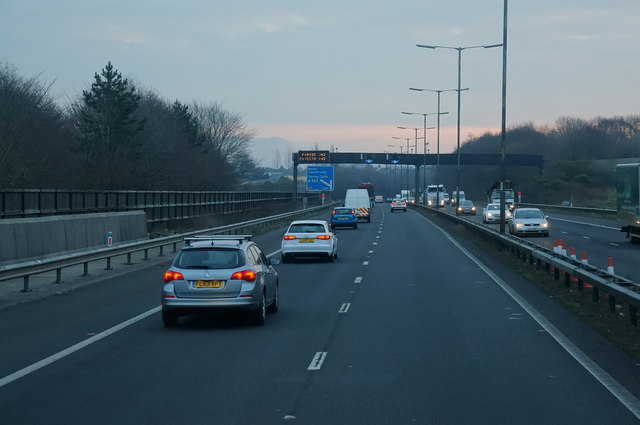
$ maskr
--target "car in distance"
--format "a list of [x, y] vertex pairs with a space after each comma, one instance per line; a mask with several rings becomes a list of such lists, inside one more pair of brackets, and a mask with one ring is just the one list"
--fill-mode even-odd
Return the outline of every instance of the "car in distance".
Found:
[[287, 263], [297, 257], [318, 257], [323, 258], [332, 263], [338, 257], [338, 239], [331, 230], [328, 223], [322, 220], [296, 220], [290, 224], [282, 239], [281, 250], [282, 262]]
[[[483, 223], [494, 223], [500, 221], [500, 203], [489, 203], [483, 210]], [[505, 222], [507, 222], [513, 213], [511, 212], [505, 204]]]
[[406, 200], [397, 198], [392, 201], [390, 206], [391, 210], [392, 213], [396, 210], [401, 210], [405, 212], [406, 212], [407, 208]]
[[335, 207], [332, 211], [330, 222], [331, 229], [334, 230], [338, 227], [350, 227], [357, 230], [358, 224], [358, 219], [353, 209], [346, 207]]
[[513, 212], [511, 217], [508, 222], [509, 232], [514, 235], [540, 235], [545, 237], [549, 237], [549, 225], [547, 218], [541, 210], [537, 208], [516, 208]]
[[374, 199], [374, 202], [377, 203], [383, 203], [383, 196], [380, 195], [376, 195]]
[[167, 327], [177, 326], [180, 315], [217, 311], [234, 310], [246, 310], [256, 325], [264, 325], [267, 312], [277, 312], [279, 307], [279, 298], [278, 275], [272, 266], [280, 262], [276, 259], [268, 259], [260, 248], [252, 241], [250, 235], [213, 235], [185, 238], [186, 245], [178, 253], [174, 259], [170, 268], [165, 272], [161, 303], [163, 324]]
[[457, 206], [456, 211], [457, 214], [466, 215], [474, 215], [478, 214], [476, 208], [471, 200], [460, 200], [460, 204]]

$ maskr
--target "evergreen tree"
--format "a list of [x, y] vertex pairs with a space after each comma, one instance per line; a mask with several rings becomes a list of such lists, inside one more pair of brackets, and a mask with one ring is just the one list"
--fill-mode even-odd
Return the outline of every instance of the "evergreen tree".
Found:
[[82, 154], [86, 167], [85, 183], [95, 187], [112, 189], [127, 187], [138, 172], [136, 164], [140, 156], [141, 144], [140, 139], [135, 137], [144, 129], [145, 120], [138, 118], [136, 114], [139, 105], [140, 97], [135, 87], [108, 63], [100, 74], [96, 73], [90, 90], [83, 90], [81, 100], [73, 109], [75, 118], [74, 125], [76, 132], [77, 150]]

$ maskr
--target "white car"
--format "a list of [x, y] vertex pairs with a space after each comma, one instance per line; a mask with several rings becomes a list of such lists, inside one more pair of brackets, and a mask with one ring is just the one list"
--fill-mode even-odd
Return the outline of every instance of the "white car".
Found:
[[532, 234], [547, 237], [549, 236], [549, 225], [547, 218], [541, 210], [537, 208], [518, 208], [513, 211], [512, 217], [508, 221], [510, 233], [516, 235], [525, 235]]
[[283, 237], [282, 241], [281, 250], [282, 262], [286, 263], [296, 257], [321, 257], [332, 263], [337, 258], [338, 248], [338, 240], [335, 234], [331, 230], [329, 225], [326, 221], [320, 220], [298, 220], [292, 222]]
[[[500, 221], [500, 203], [489, 203], [483, 210], [483, 223], [492, 223]], [[507, 208], [505, 208], [505, 223], [511, 218], [512, 212]]]

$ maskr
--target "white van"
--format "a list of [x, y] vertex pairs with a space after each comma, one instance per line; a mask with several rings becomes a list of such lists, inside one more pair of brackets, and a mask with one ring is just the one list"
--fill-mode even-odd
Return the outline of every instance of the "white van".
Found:
[[367, 189], [347, 189], [345, 199], [344, 206], [353, 209], [358, 220], [363, 220], [370, 223], [371, 201]]
[[459, 199], [461, 202], [465, 200], [466, 200], [464, 191], [453, 191], [451, 197], [451, 204], [455, 204], [457, 199], [457, 193], [459, 193]]

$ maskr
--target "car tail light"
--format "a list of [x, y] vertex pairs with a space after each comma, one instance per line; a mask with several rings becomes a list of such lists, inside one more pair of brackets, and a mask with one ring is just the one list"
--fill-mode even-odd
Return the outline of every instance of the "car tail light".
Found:
[[168, 282], [176, 280], [184, 280], [184, 278], [182, 274], [178, 272], [168, 271], [164, 273], [164, 282]]
[[282, 238], [285, 240], [293, 240], [297, 239], [295, 235], [286, 235]]
[[332, 215], [335, 215], [337, 212], [338, 211], [334, 210], [332, 211]]
[[319, 235], [318, 234], [317, 239], [323, 240], [327, 240], [331, 238], [331, 236], [329, 235]]
[[248, 282], [252, 282], [256, 280], [256, 275], [255, 271], [251, 270], [243, 270], [245, 271], [241, 271], [233, 273], [231, 277], [231, 280], [243, 280]]

